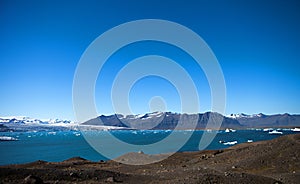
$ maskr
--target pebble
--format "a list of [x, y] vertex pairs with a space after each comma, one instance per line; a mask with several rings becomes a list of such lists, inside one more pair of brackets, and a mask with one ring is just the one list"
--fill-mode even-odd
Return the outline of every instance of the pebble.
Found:
[[27, 176], [24, 180], [24, 183], [27, 184], [43, 184], [44, 183], [42, 179], [38, 177], [31, 175]]
[[109, 177], [105, 180], [108, 182], [115, 182], [116, 181], [114, 177]]
[[140, 150], [140, 151], [137, 152], [140, 154], [144, 154], [144, 152]]
[[226, 176], [230, 176], [231, 174], [227, 172], [224, 172], [225, 177]]

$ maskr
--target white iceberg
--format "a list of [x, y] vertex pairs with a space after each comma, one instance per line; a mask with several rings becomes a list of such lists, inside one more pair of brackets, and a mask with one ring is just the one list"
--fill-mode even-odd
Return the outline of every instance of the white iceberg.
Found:
[[224, 142], [223, 145], [233, 145], [239, 143], [236, 141], [233, 141], [229, 142]]
[[270, 131], [269, 134], [283, 134], [283, 132], [280, 132], [276, 130], [272, 130], [274, 131]]
[[291, 131], [294, 131], [299, 132], [300, 130], [300, 128], [293, 128], [295, 129], [291, 129]]
[[16, 141], [19, 140], [13, 137], [5, 136], [4, 136], [0, 136], [0, 141]]
[[227, 128], [225, 130], [226, 133], [232, 132], [236, 132], [236, 130]]

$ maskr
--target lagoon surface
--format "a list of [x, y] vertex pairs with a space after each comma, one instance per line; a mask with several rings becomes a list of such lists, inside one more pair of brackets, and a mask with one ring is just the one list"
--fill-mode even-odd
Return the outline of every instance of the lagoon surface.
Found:
[[[128, 149], [125, 147], [120, 147], [114, 144], [110, 144], [109, 135], [112, 135], [122, 141], [130, 144], [139, 145], [148, 145], [163, 140], [173, 132], [169, 130], [113, 130], [111, 131], [87, 131], [83, 132], [77, 131], [64, 131], [50, 132], [46, 131], [36, 132], [0, 132], [0, 137], [11, 137], [17, 139], [16, 141], [0, 141], [0, 165], [27, 163], [39, 160], [50, 161], [52, 162], [61, 161], [78, 156], [93, 161], [108, 160], [108, 158], [100, 154], [92, 148], [85, 138], [87, 136], [91, 139], [99, 140], [98, 144], [104, 144], [103, 149], [110, 154], [110, 158], [115, 158], [127, 153]], [[248, 130], [238, 130], [228, 131], [222, 130], [205, 132], [208, 133], [216, 133], [216, 136], [210, 144], [204, 149], [211, 150], [227, 148], [233, 145], [248, 142], [253, 142], [272, 139], [284, 135], [299, 133], [290, 129], [250, 129]], [[199, 151], [199, 142], [202, 136], [205, 131], [201, 130], [193, 131], [191, 138], [178, 151]], [[141, 150], [147, 154], [157, 154], [167, 152], [178, 145], [178, 142], [174, 141], [169, 144], [165, 144], [163, 148], [149, 149]], [[173, 131], [175, 137], [178, 137], [178, 141], [180, 141], [180, 137], [191, 132], [192, 131]], [[140, 150], [132, 150], [136, 152]]]

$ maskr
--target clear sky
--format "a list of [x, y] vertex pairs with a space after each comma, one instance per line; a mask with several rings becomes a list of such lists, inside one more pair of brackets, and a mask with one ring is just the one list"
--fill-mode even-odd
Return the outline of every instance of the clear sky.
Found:
[[[223, 71], [226, 83], [227, 93], [226, 114], [243, 112], [249, 114], [262, 112], [267, 114], [282, 113], [300, 113], [300, 17], [300, 1], [281, 0], [263, 1], [259, 0], [199, 1], [164, 1], [160, 0], [130, 1], [119, 0], [87, 1], [41, 1], [1, 0], [0, 5], [0, 116], [20, 115], [41, 118], [59, 118], [74, 119], [72, 103], [72, 85], [74, 73], [78, 62], [82, 54], [90, 43], [101, 34], [113, 27], [126, 22], [139, 19], [163, 19], [173, 21], [186, 26], [200, 35], [211, 48], [218, 59]], [[107, 63], [98, 79], [96, 89], [96, 103], [100, 114], [114, 114], [110, 101], [110, 90], [114, 77], [124, 64], [137, 57], [149, 54], [159, 54], [174, 59], [184, 67], [189, 72], [196, 84], [199, 92], [201, 112], [210, 110], [210, 93], [208, 84], [204, 75], [200, 68], [191, 64], [189, 56], [169, 45], [152, 42], [129, 45], [114, 54]], [[149, 111], [148, 101], [154, 96], [160, 96], [164, 98], [168, 111], [180, 111], [180, 105], [177, 92], [174, 87], [167, 81], [157, 77], [149, 77], [136, 83], [130, 93], [130, 103], [135, 114]]]

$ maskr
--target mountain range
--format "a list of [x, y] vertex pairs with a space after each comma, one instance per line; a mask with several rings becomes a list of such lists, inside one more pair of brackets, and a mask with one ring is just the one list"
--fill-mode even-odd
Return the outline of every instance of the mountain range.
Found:
[[50, 119], [34, 119], [26, 117], [0, 117], [0, 131], [19, 130], [28, 129], [32, 130], [36, 129], [40, 130], [55, 129], [61, 130], [70, 129], [76, 129], [79, 125], [87, 129], [91, 129], [91, 127], [98, 127], [95, 129], [176, 129], [203, 129], [207, 128], [211, 129], [222, 128], [220, 129], [231, 128], [237, 129], [250, 128], [261, 128], [268, 127], [272, 128], [277, 127], [300, 127], [300, 115], [283, 114], [267, 115], [261, 113], [252, 115], [242, 114], [232, 114], [225, 116], [215, 112], [209, 112], [193, 114], [183, 114], [168, 112], [153, 112], [151, 113], [132, 115], [115, 114], [106, 116], [102, 115], [79, 124], [68, 120]]
[[[207, 128], [208, 122], [211, 117], [209, 129], [210, 128], [218, 127], [220, 121], [223, 121], [220, 127], [221, 129], [228, 128], [234, 128], [238, 129], [247, 128], [277, 127], [293, 127], [300, 126], [300, 115], [292, 115], [285, 113], [286, 114], [266, 115], [261, 113], [253, 115], [239, 114], [233, 114], [226, 116], [220, 114], [215, 112], [209, 112], [194, 114], [181, 114], [169, 112], [155, 112], [139, 115], [129, 115], [125, 116], [123, 115], [117, 114], [106, 116], [102, 115], [100, 116], [82, 123], [84, 125], [101, 125], [123, 127], [139, 129], [173, 129], [179, 124], [180, 129], [189, 129], [195, 127], [198, 129], [202, 129]], [[196, 122], [196, 127], [190, 122]]]
[[23, 116], [12, 116], [8, 117], [0, 117], [0, 131], [4, 132], [7, 131], [51, 131], [68, 130], [73, 129], [78, 125], [74, 122], [69, 120], [51, 119], [36, 119]]
[[36, 125], [40, 124], [49, 125], [62, 125], [73, 124], [75, 123], [69, 120], [51, 119], [37, 119], [31, 118], [24, 116], [12, 116], [10, 117], [0, 117], [0, 123], [5, 124], [12, 124], [29, 125]]
[[267, 115], [260, 113], [255, 115], [237, 114], [232, 114], [229, 116], [228, 117], [238, 120], [241, 125], [248, 127], [285, 127], [300, 126], [300, 115], [292, 115], [287, 113], [283, 114]]

